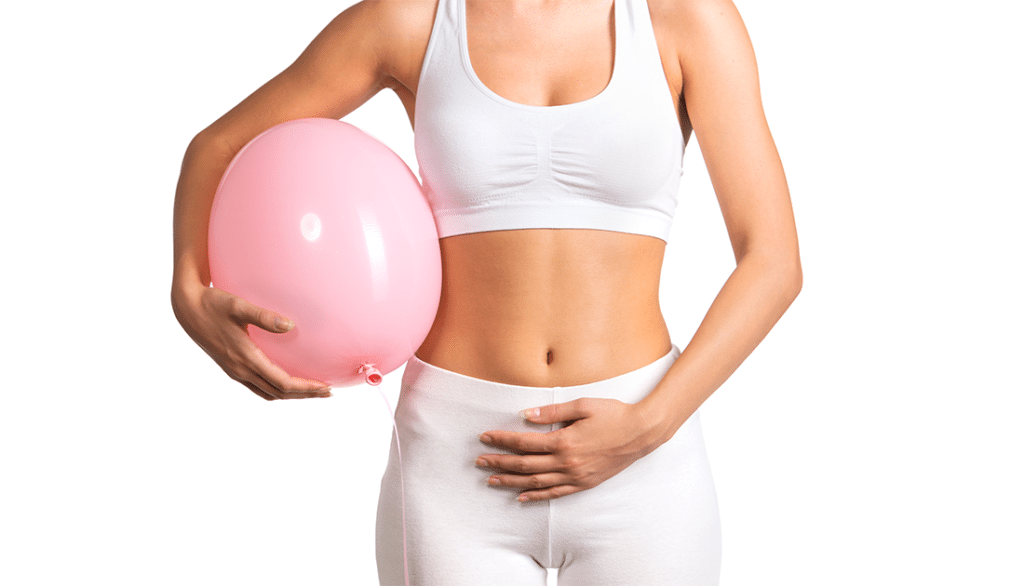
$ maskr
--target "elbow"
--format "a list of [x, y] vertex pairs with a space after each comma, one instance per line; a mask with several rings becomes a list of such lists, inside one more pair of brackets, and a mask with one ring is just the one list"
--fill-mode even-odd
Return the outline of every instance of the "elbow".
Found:
[[802, 289], [803, 281], [803, 275], [802, 268], [798, 260], [790, 273], [790, 276], [788, 280], [789, 286], [788, 290], [791, 303], [797, 297]]
[[795, 239], [789, 240], [781, 240], [764, 249], [768, 256], [770, 265], [773, 269], [779, 291], [788, 306], [799, 294], [803, 286], [803, 273], [799, 247]]
[[761, 273], [766, 292], [771, 290], [771, 295], [787, 308], [796, 298], [802, 289], [803, 283], [803, 276], [802, 265], [797, 251], [764, 250], [744, 256], [738, 264], [745, 264], [748, 259], [750, 264], [759, 268], [753, 269]]
[[803, 281], [803, 275], [802, 266], [798, 252], [794, 252], [791, 256], [791, 260], [786, 265], [785, 271], [787, 287], [792, 299], [796, 298], [802, 289]]
[[777, 288], [785, 299], [788, 305], [799, 295], [803, 285], [803, 273], [799, 250], [795, 245], [776, 248], [770, 255], [770, 264], [776, 277]]
[[779, 262], [780, 288], [784, 296], [784, 301], [787, 308], [796, 298], [802, 289], [803, 283], [803, 273], [801, 264], [798, 253], [783, 256], [786, 260]]
[[202, 153], [204, 154], [212, 149], [214, 150], [233, 154], [241, 149], [236, 148], [224, 137], [214, 133], [208, 128], [195, 135], [186, 148], [186, 156]]

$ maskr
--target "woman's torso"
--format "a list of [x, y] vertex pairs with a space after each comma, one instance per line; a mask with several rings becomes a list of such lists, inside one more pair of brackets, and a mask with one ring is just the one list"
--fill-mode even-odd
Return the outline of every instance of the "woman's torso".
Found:
[[[416, 356], [432, 365], [477, 378], [526, 386], [570, 386], [609, 378], [648, 364], [668, 353], [672, 344], [659, 306], [658, 293], [665, 242], [653, 236], [605, 230], [536, 228], [477, 232], [446, 237], [441, 240], [443, 274], [442, 293], [437, 319]], [[602, 93], [612, 78], [616, 47], [611, 0], [596, 0], [580, 3], [520, 4], [490, 0], [468, 0], [466, 7], [466, 37], [473, 72], [486, 88], [503, 98], [521, 104], [544, 106], [581, 103]], [[404, 71], [399, 68], [397, 92], [415, 121], [416, 89], [424, 55], [419, 53]], [[668, 51], [658, 42], [667, 78], [662, 90], [678, 104], [679, 92]]]
[[589, 230], [517, 230], [470, 234], [441, 239], [443, 274], [442, 293], [438, 316], [417, 355], [427, 363], [477, 378], [527, 386], [568, 386], [606, 379], [647, 364], [666, 354], [672, 348], [658, 302], [658, 288], [664, 244], [655, 238], [613, 232]]

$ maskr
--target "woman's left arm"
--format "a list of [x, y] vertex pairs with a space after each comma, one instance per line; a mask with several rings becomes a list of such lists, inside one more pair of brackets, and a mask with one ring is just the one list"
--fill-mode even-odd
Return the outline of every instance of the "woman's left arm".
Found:
[[737, 264], [689, 344], [659, 385], [639, 404], [648, 420], [657, 424], [659, 442], [667, 441], [692, 413], [739, 367], [785, 312], [802, 288], [802, 274], [794, 216], [783, 167], [764, 115], [753, 48], [741, 18], [730, 0], [706, 0], [685, 3], [693, 10], [681, 15], [686, 23], [680, 54], [685, 103], [721, 208]]
[[[803, 285], [795, 224], [784, 171], [763, 112], [754, 52], [741, 18], [730, 0], [692, 0], [678, 3], [670, 24], [676, 33], [686, 109], [698, 140], [722, 211], [737, 264], [711, 306], [696, 333], [660, 383], [644, 400], [632, 406], [593, 398], [542, 407], [524, 415], [533, 423], [575, 422], [571, 426], [546, 434], [485, 434], [484, 441], [526, 452], [545, 452], [557, 458], [547, 460], [546, 470], [532, 469], [528, 463], [544, 461], [531, 456], [487, 456], [483, 464], [516, 472], [517, 476], [501, 475], [497, 481], [526, 488], [521, 501], [553, 498], [595, 486], [667, 441], [714, 391], [721, 386], [769, 332], [795, 298]], [[540, 481], [544, 477], [563, 482]]]

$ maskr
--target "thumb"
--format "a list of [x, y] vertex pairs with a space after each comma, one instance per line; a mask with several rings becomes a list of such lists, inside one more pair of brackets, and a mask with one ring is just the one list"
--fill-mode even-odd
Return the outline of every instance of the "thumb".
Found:
[[243, 301], [237, 312], [238, 317], [245, 323], [250, 323], [265, 330], [276, 333], [283, 333], [289, 331], [294, 327], [294, 323], [287, 318], [269, 310]]
[[567, 403], [553, 404], [524, 410], [519, 413], [523, 418], [533, 423], [544, 424], [549, 424], [575, 421], [590, 416], [590, 411], [585, 406], [583, 399], [578, 399]]

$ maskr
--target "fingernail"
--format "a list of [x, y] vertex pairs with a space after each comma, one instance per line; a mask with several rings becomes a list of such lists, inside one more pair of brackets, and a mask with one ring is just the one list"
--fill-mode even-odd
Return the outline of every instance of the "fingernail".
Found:
[[541, 416], [540, 415], [540, 408], [532, 408], [530, 409], [526, 409], [520, 412], [520, 416], [525, 419], [529, 419]]
[[488, 443], [488, 444], [492, 442], [492, 438], [488, 435], [485, 433], [478, 436], [481, 442]]
[[482, 458], [478, 458], [475, 463], [475, 465], [481, 467], [486, 467], [487, 465], [487, 461]]
[[500, 485], [501, 483], [500, 479], [495, 476], [493, 476], [488, 479], [488, 484], [494, 486]]
[[516, 499], [520, 502], [528, 502], [530, 499], [527, 495], [523, 494], [524, 495], [521, 495]]
[[279, 317], [275, 317], [275, 327], [278, 329], [287, 331], [291, 329], [295, 324], [290, 320], [283, 319]]

